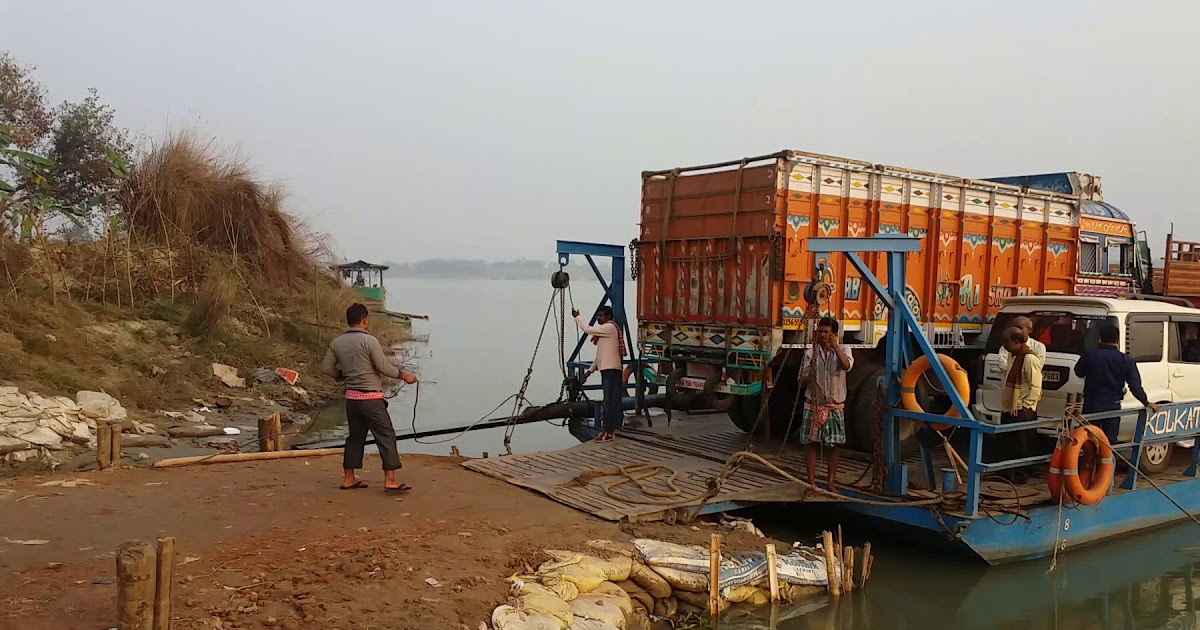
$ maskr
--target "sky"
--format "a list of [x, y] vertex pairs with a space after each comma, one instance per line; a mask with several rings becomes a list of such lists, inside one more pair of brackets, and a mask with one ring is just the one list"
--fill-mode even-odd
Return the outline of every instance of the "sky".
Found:
[[190, 128], [244, 155], [263, 177], [286, 186], [292, 211], [332, 238], [345, 257], [402, 261], [433, 257], [552, 258], [556, 238], [625, 244], [637, 235], [641, 172], [797, 149], [971, 178], [1080, 169], [1103, 176], [1105, 200], [1122, 208], [1147, 232], [1157, 259], [1171, 221], [1182, 239], [1200, 240], [1191, 194], [1179, 189], [1197, 175], [1200, 2], [1077, 0], [982, 2], [625, 1], [266, 1], [0, 0], [0, 48], [33, 65], [54, 102], [82, 98], [91, 86], [118, 111], [118, 123], [148, 137]]

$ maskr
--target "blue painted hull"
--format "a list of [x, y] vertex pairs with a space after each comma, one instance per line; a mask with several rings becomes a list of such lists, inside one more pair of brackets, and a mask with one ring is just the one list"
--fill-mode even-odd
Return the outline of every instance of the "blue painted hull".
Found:
[[[1027, 518], [1016, 518], [1010, 514], [998, 514], [995, 521], [986, 517], [970, 519], [943, 514], [938, 515], [924, 508], [875, 506], [847, 503], [838, 505], [839, 509], [849, 510], [880, 523], [921, 528], [942, 536], [953, 546], [960, 547], [991, 564], [998, 564], [1044, 557], [1052, 554], [1056, 543], [1070, 549], [1177, 522], [1189, 518], [1154, 488], [1148, 486], [1131, 491], [1110, 495], [1098, 505], [1079, 508], [1062, 507], [1061, 513], [1062, 531], [1059, 531], [1060, 511], [1057, 505], [1024, 510]], [[1162, 489], [1190, 513], [1200, 512], [1200, 478], [1167, 484]]]

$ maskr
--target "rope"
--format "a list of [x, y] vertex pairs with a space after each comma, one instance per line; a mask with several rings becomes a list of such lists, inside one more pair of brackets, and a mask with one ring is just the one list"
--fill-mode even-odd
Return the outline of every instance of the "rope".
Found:
[[[898, 501], [866, 499], [834, 493], [793, 475], [761, 456], [751, 451], [739, 451], [728, 458], [720, 471], [707, 481], [707, 492], [699, 496], [685, 497], [673, 483], [680, 473], [666, 464], [644, 463], [611, 469], [586, 470], [567, 484], [585, 486], [600, 478], [620, 475], [624, 478], [602, 486], [605, 494], [615, 499], [630, 503], [651, 504], [680, 507], [694, 505], [702, 507], [719, 494], [724, 482], [735, 474], [745, 460], [752, 460], [764, 466], [770, 471], [790, 482], [800, 485], [806, 490], [840, 501], [871, 506], [912, 507], [939, 505], [944, 502], [944, 497], [905, 501]], [[648, 498], [642, 499], [615, 493], [614, 489], [626, 484], [633, 484]], [[644, 482], [657, 476], [663, 472], [670, 473], [664, 483], [670, 490], [662, 491], [648, 487]]]

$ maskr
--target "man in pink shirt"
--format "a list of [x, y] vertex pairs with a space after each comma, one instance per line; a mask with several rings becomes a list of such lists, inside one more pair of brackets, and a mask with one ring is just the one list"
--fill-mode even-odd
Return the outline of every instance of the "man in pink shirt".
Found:
[[601, 306], [596, 313], [596, 325], [590, 325], [582, 318], [578, 310], [573, 309], [572, 313], [579, 329], [592, 337], [596, 350], [595, 360], [585, 374], [585, 378], [594, 372], [601, 372], [603, 400], [601, 407], [601, 431], [594, 440], [600, 442], [612, 441], [623, 420], [622, 401], [623, 394], [622, 379], [622, 357], [626, 355], [624, 341], [619, 328], [613, 320], [613, 310], [607, 306]]

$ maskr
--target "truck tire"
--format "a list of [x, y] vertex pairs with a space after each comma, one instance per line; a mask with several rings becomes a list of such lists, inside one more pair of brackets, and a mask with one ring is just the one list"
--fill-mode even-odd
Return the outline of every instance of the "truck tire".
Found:
[[715, 390], [720, 383], [720, 372], [708, 375], [704, 383], [703, 395], [706, 403], [714, 409], [721, 411], [728, 411], [736, 404], [739, 397], [731, 393], [719, 393]]
[[752, 431], [759, 416], [761, 404], [761, 394], [743, 396], [729, 395], [733, 399], [727, 410], [728, 415], [735, 426], [748, 433]]
[[[874, 452], [876, 439], [880, 431], [879, 412], [885, 408], [883, 399], [886, 395], [884, 388], [886, 371], [883, 365], [871, 365], [855, 390], [848, 393], [847, 404], [848, 445], [868, 453]], [[916, 437], [916, 424], [909, 420], [902, 420], [897, 424], [900, 433], [898, 459], [902, 460], [915, 454], [920, 449]]]

